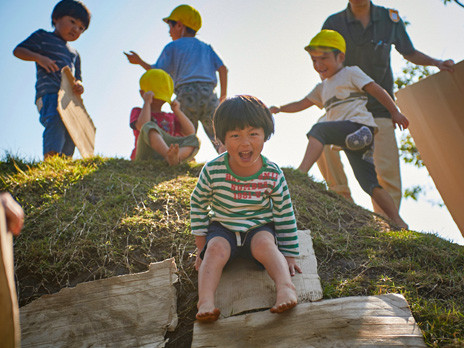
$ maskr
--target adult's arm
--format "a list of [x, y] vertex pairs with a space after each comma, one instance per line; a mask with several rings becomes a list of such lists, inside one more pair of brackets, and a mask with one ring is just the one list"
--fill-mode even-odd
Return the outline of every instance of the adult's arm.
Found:
[[403, 57], [412, 63], [417, 65], [430, 66], [436, 66], [441, 70], [453, 72], [454, 61], [450, 59], [445, 60], [441, 60], [433, 58], [417, 50], [413, 50], [415, 51], [411, 54], [405, 55]]

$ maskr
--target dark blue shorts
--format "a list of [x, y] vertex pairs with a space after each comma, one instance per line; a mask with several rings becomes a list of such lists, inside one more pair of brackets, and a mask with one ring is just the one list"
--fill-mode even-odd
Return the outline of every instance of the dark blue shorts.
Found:
[[241, 246], [237, 246], [237, 238], [235, 233], [226, 228], [218, 222], [212, 222], [209, 227], [206, 237], [206, 243], [200, 254], [200, 258], [203, 259], [208, 243], [212, 238], [221, 237], [225, 239], [229, 242], [231, 249], [230, 257], [226, 265], [234, 258], [240, 257], [254, 260], [256, 264], [264, 269], [263, 265], [254, 258], [251, 253], [251, 240], [256, 233], [262, 231], [267, 231], [273, 235], [275, 240], [275, 231], [274, 224], [272, 223], [260, 226], [250, 230], [245, 233], [240, 233], [241, 237]]
[[72, 156], [75, 150], [75, 146], [57, 110], [57, 94], [47, 94], [42, 97], [42, 107], [39, 112], [41, 124], [45, 127], [43, 134], [43, 153], [44, 155], [50, 152], [54, 152], [68, 156]]
[[374, 188], [381, 187], [378, 181], [373, 158], [374, 142], [373, 128], [360, 124], [346, 120], [342, 121], [337, 121], [321, 122], [314, 124], [310, 131], [307, 133], [307, 137], [312, 137], [318, 140], [324, 145], [330, 144], [339, 146], [343, 148], [353, 170], [355, 176], [360, 185], [365, 192], [371, 195]]

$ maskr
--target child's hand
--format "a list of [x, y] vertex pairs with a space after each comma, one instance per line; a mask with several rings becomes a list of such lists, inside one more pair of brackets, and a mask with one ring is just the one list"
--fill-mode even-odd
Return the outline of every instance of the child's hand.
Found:
[[148, 91], [143, 94], [143, 98], [146, 103], [150, 103], [153, 101], [154, 93], [152, 91]]
[[41, 57], [37, 59], [37, 63], [44, 68], [47, 72], [47, 73], [51, 73], [56, 72], [60, 70], [55, 61], [45, 56], [39, 56]]
[[294, 257], [285, 256], [285, 258], [287, 261], [289, 268], [290, 275], [293, 276], [295, 275], [295, 271], [297, 271], [300, 273], [302, 273], [302, 271], [300, 267], [296, 264], [296, 261]]
[[392, 121], [395, 127], [396, 127], [397, 124], [400, 129], [401, 130], [407, 129], [409, 125], [409, 121], [401, 112], [397, 110], [396, 112], [392, 113]]
[[9, 193], [4, 192], [0, 194], [0, 203], [4, 208], [4, 210], [7, 222], [7, 229], [15, 235], [19, 235], [20, 232], [23, 226], [24, 220], [24, 212], [21, 207], [13, 198]]
[[142, 62], [142, 60], [138, 54], [133, 51], [130, 51], [130, 53], [123, 52], [126, 56], [131, 64], [141, 64]]
[[273, 106], [272, 105], [269, 109], [271, 113], [276, 114], [280, 112], [280, 107]]
[[84, 90], [84, 88], [81, 81], [80, 80], [76, 80], [74, 83], [73, 88], [73, 92], [78, 95], [79, 95], [83, 94]]
[[175, 114], [179, 114], [177, 113], [181, 112], [180, 103], [177, 99], [173, 101], [172, 101], [171, 105], [171, 109]]

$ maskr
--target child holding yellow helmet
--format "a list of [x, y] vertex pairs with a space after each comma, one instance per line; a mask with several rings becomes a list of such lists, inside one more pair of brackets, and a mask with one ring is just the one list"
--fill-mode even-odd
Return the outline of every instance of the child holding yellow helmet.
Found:
[[[125, 53], [130, 63], [140, 65], [147, 70], [154, 68], [166, 71], [174, 80], [175, 92], [184, 112], [191, 121], [196, 129], [200, 120], [206, 133], [219, 153], [220, 144], [215, 141], [214, 132], [212, 126], [212, 116], [220, 101], [226, 99], [227, 89], [227, 69], [211, 46], [199, 40], [195, 36], [197, 31], [201, 28], [202, 22], [199, 12], [189, 5], [180, 5], [173, 10], [169, 16], [163, 19], [169, 26], [169, 33], [173, 41], [164, 48], [156, 63], [151, 65], [142, 60], [136, 52]], [[219, 100], [214, 92], [217, 82], [216, 72], [219, 72], [220, 90], [220, 96]]]
[[344, 67], [343, 63], [345, 56], [346, 46], [344, 38], [337, 32], [332, 30], [321, 30], [304, 49], [310, 54], [314, 68], [319, 74], [322, 81], [302, 100], [294, 102], [278, 107], [273, 106], [269, 109], [273, 113], [283, 112], [292, 113], [301, 111], [315, 105], [326, 110], [326, 121], [316, 123], [307, 134], [308, 144], [303, 160], [298, 169], [306, 174], [320, 156], [323, 150], [324, 145], [338, 145], [344, 150], [359, 184], [394, 222], [401, 228], [408, 227], [399, 215], [396, 207], [390, 195], [379, 185], [373, 159], [374, 134], [377, 130], [377, 126], [372, 115], [366, 108], [367, 100], [367, 93], [377, 99], [391, 113], [392, 121], [402, 129], [408, 127], [409, 121], [399, 110], [395, 103], [388, 93], [376, 83], [357, 66]]
[[[133, 130], [136, 139], [135, 146], [130, 159], [143, 160], [165, 160], [170, 166], [175, 165], [193, 158], [198, 151], [199, 147], [199, 141], [195, 134], [195, 129], [192, 123], [180, 109], [180, 103], [175, 100], [171, 102], [173, 91], [173, 82], [171, 77], [165, 72], [159, 69], [150, 69], [140, 77], [140, 91], [141, 95], [144, 100], [144, 104], [142, 108], [134, 108], [131, 113], [130, 120], [130, 125]], [[161, 111], [162, 105], [166, 102], [170, 103], [173, 113], [166, 113]]]

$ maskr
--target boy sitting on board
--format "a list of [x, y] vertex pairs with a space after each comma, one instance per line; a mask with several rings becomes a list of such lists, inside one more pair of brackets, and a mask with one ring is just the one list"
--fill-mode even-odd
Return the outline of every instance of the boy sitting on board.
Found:
[[233, 258], [239, 255], [253, 259], [265, 268], [275, 283], [276, 289], [276, 301], [270, 312], [281, 313], [297, 305], [297, 294], [291, 279], [296, 270], [301, 273], [301, 269], [296, 263], [295, 258], [298, 254], [298, 238], [295, 218], [291, 200], [284, 174], [279, 167], [261, 154], [264, 144], [274, 131], [274, 122], [271, 114], [265, 105], [255, 97], [241, 95], [224, 101], [215, 112], [213, 119], [214, 132], [217, 138], [224, 144], [227, 151], [205, 165], [202, 170], [197, 184], [191, 196], [191, 225], [197, 248], [196, 268], [199, 272], [198, 281], [198, 289], [199, 295], [197, 319], [203, 322], [216, 321], [221, 313], [215, 306], [215, 294], [224, 266]]

